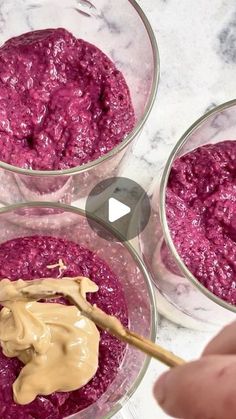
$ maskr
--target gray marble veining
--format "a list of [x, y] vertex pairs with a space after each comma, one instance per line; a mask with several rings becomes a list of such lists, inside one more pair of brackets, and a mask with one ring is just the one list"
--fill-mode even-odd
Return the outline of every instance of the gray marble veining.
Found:
[[154, 29], [159, 46], [161, 66], [161, 77], [155, 106], [140, 138], [133, 151], [135, 167], [141, 166], [139, 171], [143, 183], [145, 176], [147, 186], [152, 178], [158, 172], [160, 167], [165, 161], [172, 147], [190, 125], [203, 114], [214, 106], [234, 98], [235, 76], [235, 60], [236, 26], [235, 1], [212, 0], [207, 3], [203, 0], [196, 2], [185, 0], [180, 1], [174, 0], [163, 1], [157, 0], [140, 0], [139, 4], [146, 13]]

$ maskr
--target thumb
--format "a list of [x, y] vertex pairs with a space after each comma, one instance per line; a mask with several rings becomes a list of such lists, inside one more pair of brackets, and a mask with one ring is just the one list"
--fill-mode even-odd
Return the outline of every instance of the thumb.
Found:
[[154, 394], [158, 402], [165, 412], [171, 416], [186, 419], [236, 419], [236, 400], [235, 396], [236, 376], [236, 355], [210, 355], [202, 358], [198, 361], [187, 364], [183, 366], [177, 367], [161, 376], [154, 388]]

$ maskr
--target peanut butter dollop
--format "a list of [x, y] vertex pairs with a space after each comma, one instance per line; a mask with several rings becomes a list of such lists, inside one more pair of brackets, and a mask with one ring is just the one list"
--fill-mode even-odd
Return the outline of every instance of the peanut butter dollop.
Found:
[[[78, 308], [56, 303], [34, 301], [29, 295], [21, 293], [29, 286], [30, 281], [19, 280], [14, 282], [4, 278], [0, 283], [0, 303], [3, 307], [0, 313], [0, 342], [4, 355], [8, 357], [17, 357], [25, 364], [13, 385], [14, 401], [19, 404], [27, 404], [31, 402], [39, 395], [48, 395], [56, 391], [66, 392], [75, 390], [87, 384], [97, 371], [98, 365], [99, 333], [94, 323], [82, 315]], [[66, 295], [68, 288], [76, 296], [80, 295], [85, 298], [87, 292], [94, 292], [98, 291], [97, 285], [87, 278], [82, 277], [75, 281], [67, 279], [45, 279], [38, 281], [34, 281], [34, 289], [42, 287], [53, 289]]]

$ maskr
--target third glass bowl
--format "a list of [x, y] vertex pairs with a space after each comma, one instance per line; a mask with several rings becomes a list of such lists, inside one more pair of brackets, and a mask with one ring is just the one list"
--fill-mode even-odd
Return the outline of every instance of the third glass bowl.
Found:
[[178, 253], [172, 240], [167, 221], [165, 200], [166, 196], [166, 189], [171, 168], [176, 159], [200, 146], [207, 144], [214, 144], [226, 140], [236, 140], [236, 99], [215, 108], [194, 123], [181, 138], [174, 148], [170, 155], [165, 167], [153, 184], [150, 192], [152, 207], [152, 214], [148, 225], [139, 238], [140, 248], [144, 259], [152, 275], [157, 291], [158, 310], [173, 321], [187, 327], [205, 330], [216, 330], [236, 318], [236, 307], [227, 303], [214, 295], [197, 280], [187, 268]]
[[40, 201], [61, 202], [76, 205], [78, 199], [83, 200], [95, 185], [104, 178], [115, 176], [118, 172], [121, 161], [125, 153], [129, 153], [130, 145], [139, 135], [152, 107], [156, 94], [159, 76], [159, 59], [158, 50], [154, 34], [148, 20], [135, 0], [104, 0], [88, 1], [66, 0], [58, 2], [58, 0], [39, 0], [35, 2], [31, 0], [2, 0], [1, 5], [1, 25], [0, 44], [4, 43], [8, 39], [26, 32], [39, 29], [63, 27], [72, 32], [75, 36], [94, 44], [112, 58], [116, 65], [123, 73], [130, 90], [136, 118], [136, 125], [133, 131], [117, 146], [108, 153], [100, 158], [84, 165], [66, 170], [45, 171], [33, 170], [26, 170], [0, 162], [0, 205], [29, 201]]
[[[106, 240], [96, 233], [96, 229], [92, 230], [89, 226], [84, 211], [61, 204], [39, 203], [30, 203], [9, 206], [0, 209], [0, 223], [1, 243], [9, 240], [28, 236], [43, 235], [61, 238], [80, 244], [95, 253], [104, 260], [120, 280], [124, 293], [128, 311], [129, 329], [155, 341], [156, 329], [156, 312], [154, 295], [150, 278], [146, 268], [137, 254], [130, 244]], [[92, 419], [110, 418], [127, 402], [140, 383], [148, 367], [149, 359], [141, 352], [129, 346], [126, 350], [123, 360], [119, 368], [117, 376], [100, 399], [89, 407], [70, 417], [76, 419]], [[102, 224], [94, 221], [94, 227], [97, 223], [97, 229], [105, 235], [108, 233], [110, 237], [114, 237], [112, 231]]]

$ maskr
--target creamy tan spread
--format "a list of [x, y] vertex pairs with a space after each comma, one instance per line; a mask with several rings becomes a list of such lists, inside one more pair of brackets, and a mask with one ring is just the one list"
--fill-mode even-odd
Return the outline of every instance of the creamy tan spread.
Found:
[[[37, 302], [29, 295], [21, 293], [29, 286], [30, 281], [19, 280], [14, 282], [4, 278], [0, 283], [0, 303], [4, 306], [0, 313], [0, 343], [4, 354], [9, 357], [17, 357], [25, 364], [13, 385], [14, 401], [20, 404], [27, 404], [34, 400], [37, 395], [48, 395], [56, 391], [68, 392], [80, 388], [89, 382], [96, 373], [98, 366], [99, 333], [94, 323], [82, 315], [78, 308], [61, 304], [46, 302]], [[85, 299], [87, 292], [94, 292], [98, 291], [97, 285], [87, 278], [83, 277], [74, 282], [68, 279], [45, 279], [32, 282], [35, 293], [43, 287], [53, 289], [66, 295], [69, 287], [70, 294], [78, 298], [78, 294]]]

